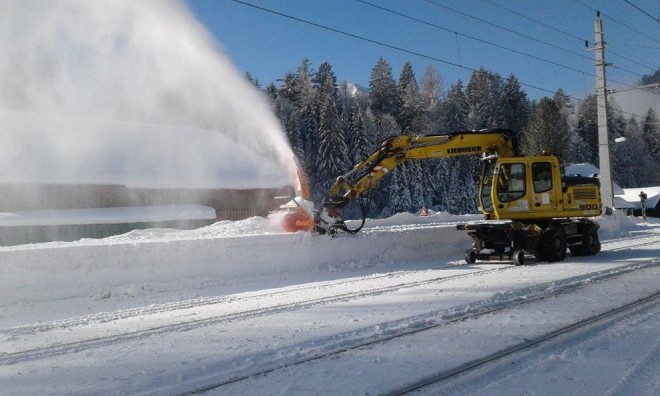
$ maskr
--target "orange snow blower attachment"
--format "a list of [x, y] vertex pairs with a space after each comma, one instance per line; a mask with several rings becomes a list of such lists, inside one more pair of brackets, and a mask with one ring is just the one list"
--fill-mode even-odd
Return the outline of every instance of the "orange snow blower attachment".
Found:
[[294, 161], [295, 170], [293, 178], [295, 179], [294, 183], [296, 186], [296, 192], [299, 196], [295, 198], [286, 204], [282, 205], [281, 208], [287, 210], [287, 212], [282, 220], [282, 225], [285, 231], [289, 232], [304, 231], [313, 231], [315, 228], [314, 212], [310, 194], [308, 180], [297, 159], [294, 156]]
[[314, 217], [304, 209], [302, 207], [298, 207], [285, 215], [282, 222], [282, 225], [285, 231], [289, 232], [304, 231], [311, 231], [315, 229], [314, 221]]

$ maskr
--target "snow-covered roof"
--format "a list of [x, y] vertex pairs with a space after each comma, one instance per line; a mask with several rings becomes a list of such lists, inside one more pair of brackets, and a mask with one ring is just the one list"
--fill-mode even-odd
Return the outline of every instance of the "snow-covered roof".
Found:
[[[651, 186], [649, 187], [637, 188], [623, 189], [623, 194], [618, 194], [616, 198], [631, 205], [635, 208], [641, 209], [641, 202], [640, 193], [643, 192], [647, 195], [647, 199], [646, 208], [652, 208], [657, 207], [660, 200], [660, 186]], [[618, 208], [619, 206], [614, 205]]]
[[[576, 175], [594, 177], [599, 177], [600, 173], [599, 168], [591, 164], [587, 163], [582, 163], [578, 164], [568, 164], [565, 168], [565, 175]], [[624, 194], [623, 190], [620, 186], [613, 182], [612, 183], [613, 194], [617, 195]]]
[[0, 226], [26, 226], [104, 224], [113, 224], [146, 222], [150, 223], [183, 220], [214, 220], [216, 216], [215, 210], [211, 207], [199, 205], [157, 205], [146, 207], [135, 206], [131, 207], [97, 208], [58, 210], [42, 210], [0, 213]]

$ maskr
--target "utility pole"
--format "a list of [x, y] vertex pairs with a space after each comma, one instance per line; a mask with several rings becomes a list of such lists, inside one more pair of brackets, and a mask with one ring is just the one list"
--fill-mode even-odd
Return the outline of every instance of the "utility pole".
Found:
[[602, 21], [600, 17], [600, 13], [598, 10], [595, 22], [595, 49], [596, 81], [598, 128], [599, 166], [600, 172], [601, 194], [601, 198], [603, 205], [603, 213], [607, 213], [614, 209], [613, 196], [613, 190], [611, 174], [610, 151], [610, 146], [607, 121], [607, 98], [605, 68], [607, 65], [605, 61], [605, 43], [603, 37]]

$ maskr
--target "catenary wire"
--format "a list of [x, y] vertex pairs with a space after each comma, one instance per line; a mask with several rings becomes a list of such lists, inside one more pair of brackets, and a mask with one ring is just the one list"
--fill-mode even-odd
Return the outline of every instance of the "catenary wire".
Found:
[[[481, 39], [449, 29], [439, 25], [392, 10], [388, 8], [377, 5], [365, 0], [355, 0], [358, 2], [366, 5], [416, 22], [458, 35], [486, 44], [524, 56], [560, 67], [577, 72], [583, 72], [582, 70], [533, 55], [514, 49]], [[594, 61], [592, 59], [582, 54], [578, 54], [571, 52], [572, 53], [578, 55], [591, 61]]]
[[[548, 42], [517, 31], [491, 22], [473, 15], [439, 3], [433, 0], [425, 0], [430, 4], [439, 7], [475, 20], [480, 22], [519, 36], [551, 47], [571, 54], [591, 60], [588, 56], [567, 49]], [[641, 77], [643, 76], [643, 74], [621, 67], [617, 67], [619, 70]], [[628, 85], [625, 83], [610, 79], [610, 81], [623, 85]], [[363, 0], [356, 0], [361, 2]]]
[[[407, 49], [397, 46], [372, 39], [331, 27], [310, 21], [267, 8], [246, 2], [242, 0], [232, 0], [233, 2], [255, 9], [308, 25], [333, 32], [342, 35], [395, 50], [401, 52], [448, 65], [465, 70], [477, 72], [480, 70], [474, 68], [458, 64], [450, 61]], [[555, 95], [556, 91], [541, 87], [536, 85], [519, 81], [520, 85]], [[627, 112], [620, 110], [620, 113], [641, 119], [645, 118], [636, 114]], [[580, 98], [569, 95], [565, 96], [579, 102], [584, 102], [585, 99]]]
[[[499, 8], [519, 17], [535, 23], [557, 32], [562, 34], [568, 37], [584, 42], [588, 40], [566, 31], [558, 28], [546, 23], [530, 17], [514, 10], [496, 3], [491, 0], [480, 0], [495, 7]], [[609, 48], [609, 52], [629, 61], [629, 62], [654, 70], [654, 67], [636, 60], [632, 59], [630, 54], [625, 54], [629, 56], [622, 55], [610, 49]], [[612, 46], [610, 43], [610, 48]]]
[[[660, 43], [660, 40], [650, 36], [647, 34], [623, 22], [617, 19], [605, 14], [601, 12], [600, 14], [616, 23], [620, 24], [620, 25], [625, 27], [632, 31], [633, 31], [655, 42]], [[580, 0], [571, 0], [577, 3], [596, 12], [599, 12], [599, 10], [587, 4]]]
[[657, 18], [651, 15], [651, 14], [644, 10], [640, 7], [628, 0], [624, 0], [625, 2], [645, 15], [649, 17], [656, 22], [660, 22], [660, 18]]

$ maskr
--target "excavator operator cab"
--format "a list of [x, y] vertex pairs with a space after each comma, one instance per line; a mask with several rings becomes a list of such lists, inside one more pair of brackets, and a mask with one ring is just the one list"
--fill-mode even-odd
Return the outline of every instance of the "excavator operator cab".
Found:
[[547, 217], [549, 213], [556, 212], [559, 217], [562, 211], [561, 170], [558, 159], [553, 156], [536, 156], [534, 157], [513, 157], [485, 160], [483, 165], [479, 196], [482, 211], [489, 219], [510, 219], [515, 220], [532, 219], [540, 216]]

